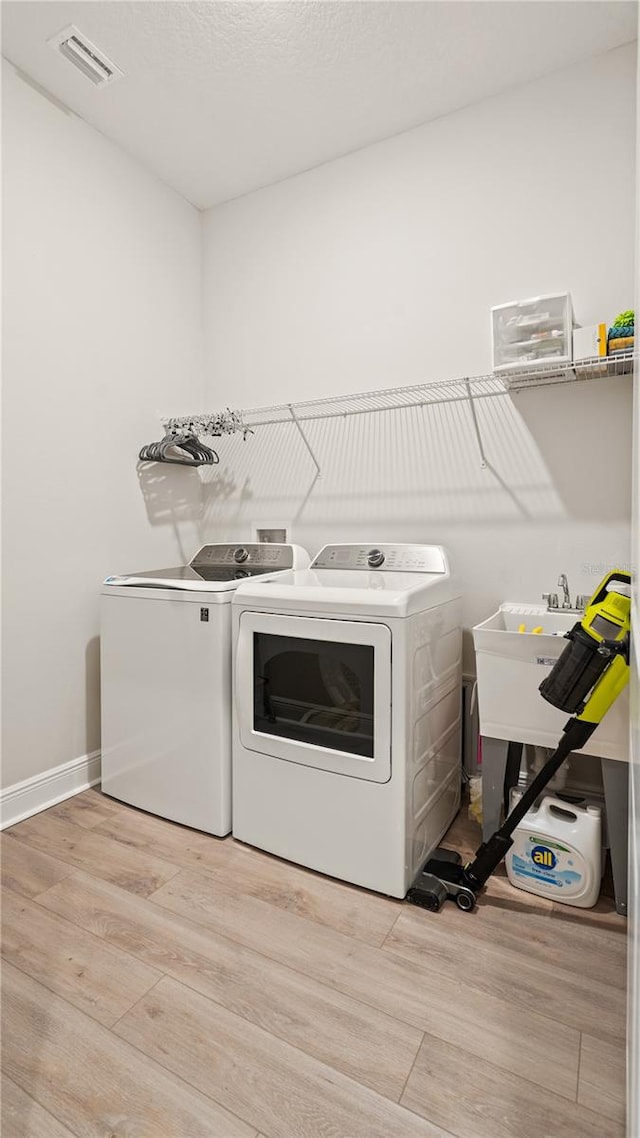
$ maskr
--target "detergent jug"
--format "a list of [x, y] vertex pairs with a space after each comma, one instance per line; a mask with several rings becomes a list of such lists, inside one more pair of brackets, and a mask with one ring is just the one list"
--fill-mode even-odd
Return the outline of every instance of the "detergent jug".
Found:
[[588, 908], [594, 906], [599, 896], [602, 873], [602, 823], [600, 807], [593, 805], [581, 806], [568, 803], [556, 797], [547, 796], [528, 812], [513, 833], [513, 844], [505, 858], [508, 879], [515, 887], [574, 906]]

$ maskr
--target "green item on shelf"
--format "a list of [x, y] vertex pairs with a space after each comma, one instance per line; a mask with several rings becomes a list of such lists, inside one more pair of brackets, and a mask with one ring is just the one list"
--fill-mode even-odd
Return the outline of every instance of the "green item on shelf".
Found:
[[634, 319], [635, 315], [634, 310], [627, 310], [618, 316], [617, 316], [612, 325], [612, 329], [634, 327]]

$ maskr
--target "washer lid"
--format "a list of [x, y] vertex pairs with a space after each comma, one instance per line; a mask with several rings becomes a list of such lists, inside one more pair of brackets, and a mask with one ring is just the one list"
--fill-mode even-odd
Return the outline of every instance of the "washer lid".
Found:
[[227, 543], [215, 543], [201, 547], [188, 565], [107, 577], [104, 583], [104, 587], [137, 587], [215, 592], [235, 589], [241, 581], [251, 577], [281, 572], [297, 565], [305, 566], [309, 564], [308, 554], [299, 547], [285, 544], [249, 543], [242, 545]]
[[234, 590], [240, 582], [253, 576], [269, 574], [274, 571], [268, 568], [246, 568], [242, 567], [228, 568], [201, 566], [197, 569], [190, 565], [138, 573], [133, 575], [113, 576], [107, 577], [104, 584], [108, 586], [152, 587], [210, 591]]

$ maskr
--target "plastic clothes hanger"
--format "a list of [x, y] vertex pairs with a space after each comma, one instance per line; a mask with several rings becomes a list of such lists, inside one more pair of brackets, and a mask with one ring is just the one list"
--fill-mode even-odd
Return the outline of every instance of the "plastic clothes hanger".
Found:
[[181, 448], [198, 459], [204, 464], [215, 464], [219, 462], [219, 458], [216, 452], [204, 444], [195, 435], [191, 435], [181, 444]]
[[204, 464], [214, 464], [219, 462], [219, 458], [216, 452], [204, 444], [194, 435], [189, 435], [180, 445], [183, 450], [197, 458]]
[[167, 433], [162, 440], [148, 444], [142, 448], [139, 454], [140, 461], [166, 461], [161, 450], [166, 444], [173, 445], [179, 444], [178, 436]]
[[219, 463], [218, 455], [199, 441], [196, 436], [190, 433], [180, 433], [168, 431], [162, 440], [144, 446], [139, 453], [140, 461], [149, 461], [162, 462], [180, 465], [196, 466]]

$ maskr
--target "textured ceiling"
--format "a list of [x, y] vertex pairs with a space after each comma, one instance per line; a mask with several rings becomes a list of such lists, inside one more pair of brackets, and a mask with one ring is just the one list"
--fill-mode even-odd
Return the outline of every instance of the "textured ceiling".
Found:
[[[522, 0], [507, 2], [457, 0], [293, 2], [172, 2], [168, 0], [89, 0], [3, 1], [2, 6], [2, 53], [31, 78], [108, 136], [201, 209], [267, 185], [569, 64], [636, 38], [636, 3], [613, 0]], [[72, 22], [125, 72], [125, 79], [99, 90], [45, 44], [47, 39]]]

